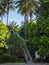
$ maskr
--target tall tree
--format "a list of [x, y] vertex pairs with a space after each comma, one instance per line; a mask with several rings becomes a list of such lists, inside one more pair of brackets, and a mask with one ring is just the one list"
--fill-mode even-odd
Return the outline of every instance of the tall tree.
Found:
[[7, 7], [5, 7], [7, 15], [7, 26], [8, 24], [8, 20], [9, 14], [9, 10], [13, 10], [12, 9], [14, 10], [14, 4], [13, 0], [2, 0], [2, 3]]
[[16, 7], [18, 8], [18, 12], [19, 12], [24, 15], [25, 15], [25, 19], [26, 21], [28, 14], [30, 17], [30, 22], [32, 19], [32, 14], [35, 13], [36, 10], [39, 5], [40, 1], [38, 0], [39, 1], [35, 0], [18, 0], [16, 3]]
[[[19, 12], [23, 15], [24, 15], [25, 22], [29, 21], [28, 20], [28, 16], [30, 16], [30, 23], [32, 19], [32, 14], [34, 14], [36, 10], [39, 5], [39, 2], [41, 1], [37, 0], [39, 1], [35, 0], [19, 0], [17, 1], [16, 2], [16, 8], [18, 8], [18, 12]], [[26, 35], [26, 23], [24, 24], [25, 34], [25, 40], [27, 38]]]

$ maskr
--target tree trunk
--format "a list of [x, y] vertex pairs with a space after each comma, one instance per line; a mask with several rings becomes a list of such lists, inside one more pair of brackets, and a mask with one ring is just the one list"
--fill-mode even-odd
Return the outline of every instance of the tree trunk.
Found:
[[7, 24], [8, 26], [8, 22], [9, 12], [9, 3], [7, 6]]
[[32, 20], [32, 11], [30, 14], [30, 23]]
[[29, 21], [28, 20], [28, 17], [27, 12], [24, 17], [25, 22]]
[[7, 26], [8, 24], [8, 12], [7, 14]]
[[25, 39], [27, 39], [26, 30], [26, 22], [28, 22], [28, 16], [26, 12], [25, 16], [24, 20], [25, 19], [24, 29], [25, 35]]

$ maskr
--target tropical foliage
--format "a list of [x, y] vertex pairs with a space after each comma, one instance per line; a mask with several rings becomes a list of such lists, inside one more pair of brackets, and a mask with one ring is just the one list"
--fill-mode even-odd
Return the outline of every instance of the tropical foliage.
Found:
[[[2, 61], [7, 62], [15, 62], [19, 61], [19, 58], [21, 62], [23, 59], [23, 63], [25, 61], [24, 57], [24, 53], [23, 49], [24, 45], [23, 46], [24, 42], [25, 41], [28, 48], [33, 58], [34, 56], [35, 58], [35, 52], [37, 51], [40, 56], [42, 57], [46, 56], [44, 57], [49, 57], [49, 0], [0, 0], [0, 20], [1, 18], [0, 23], [0, 59], [1, 61], [0, 62], [4, 62]], [[16, 25], [18, 24], [13, 21], [12, 24], [10, 21], [10, 24], [8, 24], [9, 20], [8, 19], [9, 15], [9, 11], [14, 10], [18, 9], [18, 13], [19, 13], [24, 16], [24, 23], [20, 26]], [[4, 16], [7, 15], [7, 21], [6, 25], [2, 22], [4, 22], [3, 17]], [[33, 16], [35, 16], [34, 20], [33, 17]], [[15, 60], [13, 60], [14, 57]], [[8, 57], [8, 61], [7, 59]]]
[[3, 24], [1, 20], [0, 23], [0, 46], [3, 47], [4, 47], [4, 44], [6, 40], [6, 35], [8, 32], [8, 27], [7, 29], [6, 25]]

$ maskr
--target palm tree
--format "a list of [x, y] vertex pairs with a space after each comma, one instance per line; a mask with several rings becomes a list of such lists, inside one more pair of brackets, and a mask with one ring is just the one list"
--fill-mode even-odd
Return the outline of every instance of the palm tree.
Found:
[[24, 0], [19, 0], [17, 1], [16, 2], [16, 8], [18, 8], [18, 14], [20, 12], [23, 16], [24, 14], [24, 18], [26, 22], [28, 17], [28, 15], [27, 17], [26, 8], [24, 4], [26, 4], [26, 1]]
[[[28, 15], [30, 18], [30, 23], [32, 19], [32, 14], [34, 14], [36, 9], [37, 9], [38, 6], [40, 1], [38, 0], [19, 0], [17, 1], [16, 2], [16, 8], [18, 8], [18, 14], [19, 12], [23, 15], [24, 15], [25, 22], [29, 21], [28, 20]], [[26, 33], [26, 22], [24, 26], [25, 30], [25, 40], [27, 38]]]
[[25, 15], [25, 22], [27, 18], [28, 20], [27, 16], [28, 17], [29, 14], [30, 18], [30, 23], [32, 19], [32, 14], [34, 14], [36, 10], [39, 5], [40, 1], [38, 0], [18, 0], [16, 3], [16, 8], [18, 8], [18, 12], [19, 12], [23, 15]]
[[8, 24], [8, 20], [9, 14], [9, 10], [14, 10], [14, 4], [13, 0], [2, 0], [2, 3], [7, 7], [5, 7], [7, 15], [7, 26]]
[[8, 26], [9, 31], [12, 32], [18, 32], [19, 31], [18, 26], [16, 23], [17, 22], [12, 21]]

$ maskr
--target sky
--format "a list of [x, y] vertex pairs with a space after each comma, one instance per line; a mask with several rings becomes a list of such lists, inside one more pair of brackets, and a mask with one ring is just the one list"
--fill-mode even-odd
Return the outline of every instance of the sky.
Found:
[[[10, 11], [9, 14], [9, 25], [10, 23], [11, 22], [13, 21], [18, 23], [16, 24], [20, 26], [22, 21], [24, 21], [24, 16], [23, 16], [19, 13], [17, 13], [17, 9], [14, 11]], [[3, 19], [3, 20], [6, 25], [7, 19], [7, 15], [5, 15]]]
[[[8, 21], [9, 24], [14, 21], [15, 23], [16, 21], [17, 25], [21, 26], [21, 24], [22, 24], [24, 20], [24, 16], [23, 16], [19, 13], [17, 13], [18, 9], [14, 10], [16, 11], [11, 10], [13, 11], [9, 11], [9, 15], [8, 19], [9, 23]], [[7, 21], [7, 14], [6, 14], [3, 19], [3, 21], [6, 25]], [[34, 15], [33, 18], [36, 18]]]

